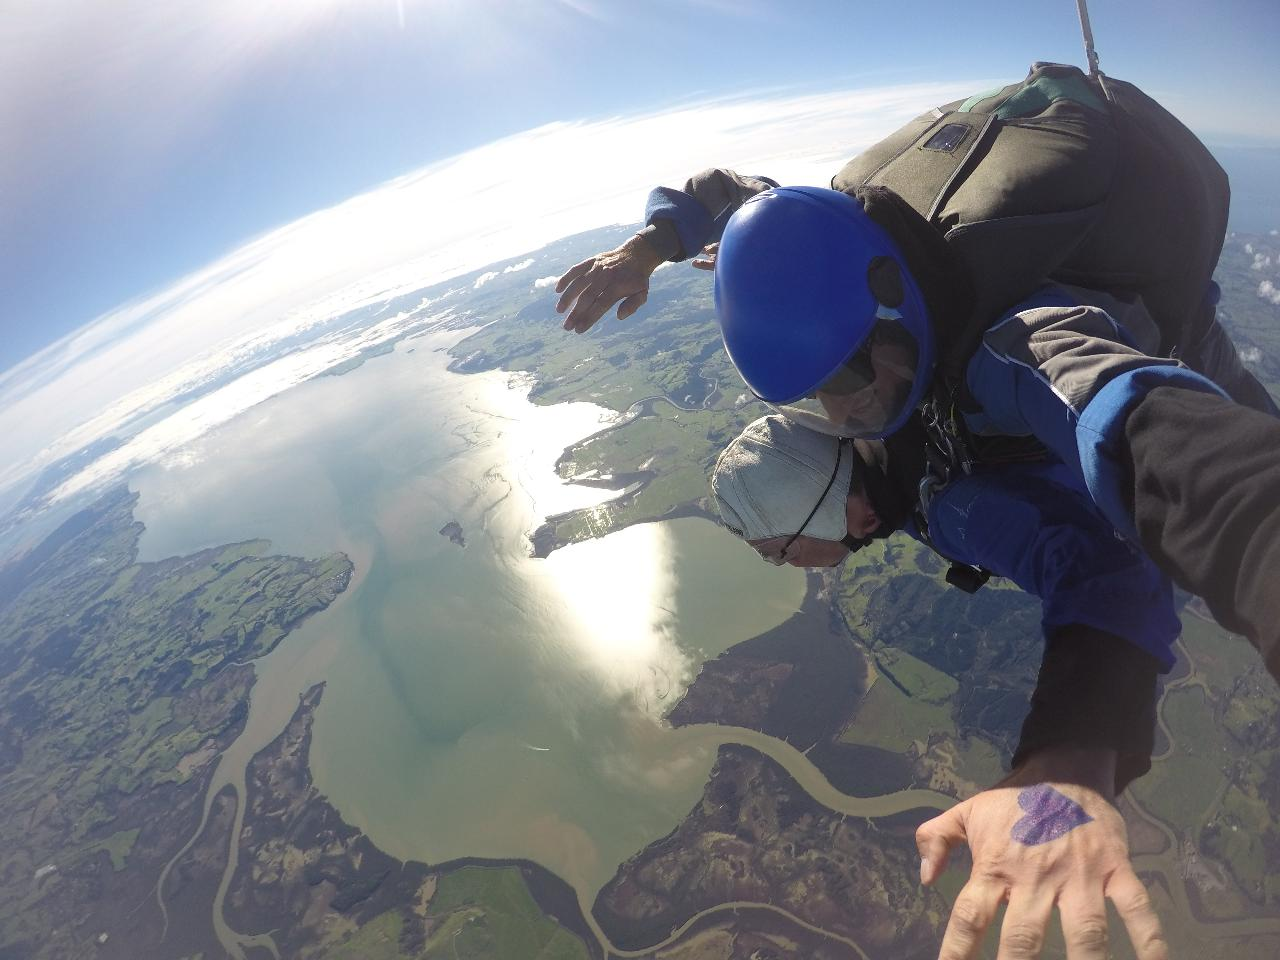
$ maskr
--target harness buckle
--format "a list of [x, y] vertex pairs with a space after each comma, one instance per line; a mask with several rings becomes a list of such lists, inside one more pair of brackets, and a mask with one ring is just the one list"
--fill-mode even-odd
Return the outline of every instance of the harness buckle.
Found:
[[925, 470], [918, 486], [918, 500], [916, 510], [917, 527], [925, 542], [937, 553], [950, 562], [945, 578], [947, 583], [971, 594], [980, 589], [993, 575], [984, 568], [954, 561], [938, 550], [929, 533], [928, 518], [932, 498], [960, 473], [967, 475], [972, 472], [973, 464], [966, 445], [952, 421], [941, 416], [935, 397], [930, 399], [922, 409], [922, 420], [925, 430]]

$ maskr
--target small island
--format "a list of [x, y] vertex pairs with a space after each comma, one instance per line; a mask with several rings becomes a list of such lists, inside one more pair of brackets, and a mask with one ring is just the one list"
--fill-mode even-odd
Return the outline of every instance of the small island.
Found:
[[464, 548], [467, 546], [461, 525], [455, 520], [451, 520], [442, 527], [439, 532], [442, 536], [446, 536], [452, 543]]

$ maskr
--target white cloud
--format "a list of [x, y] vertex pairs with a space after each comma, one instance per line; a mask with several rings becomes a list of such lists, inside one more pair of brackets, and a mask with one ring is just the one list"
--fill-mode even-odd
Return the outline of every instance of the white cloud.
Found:
[[554, 287], [558, 280], [558, 276], [548, 276], [533, 280], [533, 287], [536, 289], [542, 289], [550, 287]]
[[1244, 362], [1257, 364], [1262, 360], [1263, 354], [1260, 348], [1256, 347], [1247, 347], [1239, 350], [1240, 359]]
[[1258, 297], [1276, 305], [1280, 305], [1280, 290], [1270, 280], [1260, 282], [1257, 292]]
[[1269, 255], [1265, 255], [1261, 253], [1255, 253], [1253, 262], [1250, 269], [1257, 270], [1261, 270], [1272, 265], [1272, 259]]
[[922, 105], [948, 101], [986, 81], [946, 83], [786, 97], [730, 99], [625, 119], [551, 124], [457, 155], [271, 232], [171, 285], [113, 310], [0, 375], [0, 490], [23, 481], [40, 468], [143, 415], [155, 416], [170, 399], [218, 374], [231, 364], [358, 305], [376, 303], [528, 252], [577, 231], [639, 220], [647, 191], [655, 184], [680, 184], [692, 171], [716, 163], [794, 183], [825, 184], [847, 157], [920, 112]]
[[305, 349], [296, 351], [251, 370], [227, 384], [182, 407], [157, 423], [142, 430], [122, 445], [70, 478], [50, 496], [54, 500], [64, 498], [119, 477], [130, 468], [144, 463], [182, 457], [184, 446], [253, 407], [359, 354], [362, 349], [386, 341], [407, 327], [428, 325], [450, 315], [447, 311], [427, 317], [416, 309], [389, 318], [366, 329], [356, 336], [323, 339]]
[[535, 261], [533, 258], [528, 258], [518, 263], [504, 268], [503, 273], [511, 273], [521, 271], [526, 269], [533, 265]]
[[489, 271], [480, 275], [473, 284], [473, 289], [478, 289], [490, 281], [496, 278], [499, 274], [493, 271]]

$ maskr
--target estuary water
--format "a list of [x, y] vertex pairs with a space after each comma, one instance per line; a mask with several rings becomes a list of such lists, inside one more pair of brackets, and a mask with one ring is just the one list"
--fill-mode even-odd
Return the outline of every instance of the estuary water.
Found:
[[[316, 556], [342, 549], [357, 567], [349, 590], [260, 661], [245, 735], [223, 756], [210, 796], [226, 782], [242, 789], [246, 761], [282, 730], [303, 691], [322, 680], [327, 686], [315, 720], [311, 762], [316, 785], [347, 818], [393, 856], [439, 862], [463, 856], [533, 858], [566, 879], [588, 900], [623, 860], [673, 829], [697, 800], [724, 733], [709, 729], [671, 730], [661, 720], [708, 657], [786, 620], [802, 603], [806, 582], [800, 570], [770, 567], [718, 526], [696, 518], [641, 525], [533, 560], [526, 537], [548, 514], [599, 504], [614, 493], [564, 484], [554, 473], [554, 460], [574, 440], [609, 427], [618, 415], [587, 403], [540, 407], [527, 402], [527, 384], [507, 373], [455, 374], [445, 370], [454, 333], [414, 339], [344, 375], [313, 380], [254, 408], [190, 446], [180, 461], [149, 468], [131, 482], [141, 495], [136, 514], [146, 525], [142, 559], [155, 559], [229, 541], [268, 537], [272, 551]], [[438, 533], [451, 520], [461, 524], [465, 548]]]

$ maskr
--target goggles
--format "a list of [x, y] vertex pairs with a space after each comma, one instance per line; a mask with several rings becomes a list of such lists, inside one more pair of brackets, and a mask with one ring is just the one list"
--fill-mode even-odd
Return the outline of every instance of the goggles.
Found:
[[909, 404], [920, 368], [920, 348], [915, 338], [901, 322], [901, 313], [881, 305], [869, 336], [835, 371], [812, 392], [789, 403], [769, 405], [790, 419], [824, 433], [847, 437], [880, 437], [903, 417]]

